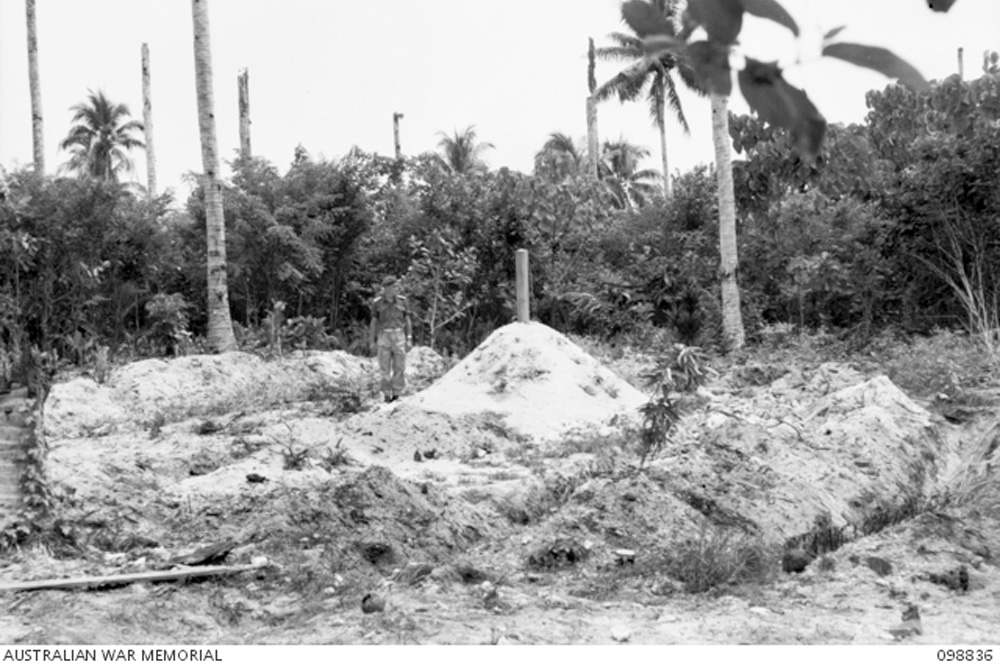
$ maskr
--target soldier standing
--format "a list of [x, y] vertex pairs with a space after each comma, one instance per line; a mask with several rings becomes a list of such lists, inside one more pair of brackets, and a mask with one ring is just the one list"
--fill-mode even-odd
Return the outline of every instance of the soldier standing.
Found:
[[383, 294], [374, 300], [370, 332], [370, 346], [376, 349], [381, 381], [380, 386], [385, 402], [390, 403], [398, 399], [405, 386], [405, 372], [406, 354], [412, 345], [412, 326], [408, 303], [405, 297], [399, 294], [397, 278], [387, 276], [382, 282]]

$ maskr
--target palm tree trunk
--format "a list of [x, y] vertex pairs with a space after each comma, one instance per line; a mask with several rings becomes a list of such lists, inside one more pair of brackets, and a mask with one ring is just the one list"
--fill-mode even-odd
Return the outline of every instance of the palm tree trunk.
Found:
[[238, 97], [239, 119], [240, 155], [245, 159], [249, 159], [251, 156], [250, 123], [250, 111], [249, 88], [248, 70], [244, 69], [238, 76]]
[[225, 232], [219, 164], [214, 114], [213, 81], [207, 0], [192, 0], [196, 80], [203, 167], [205, 172], [202, 180], [205, 197], [207, 225], [207, 234], [208, 348], [214, 352], [224, 352], [236, 348], [228, 299]]
[[156, 164], [153, 135], [153, 122], [151, 100], [151, 82], [149, 48], [147, 43], [143, 43], [141, 48], [142, 60], [143, 119], [147, 170], [147, 188], [149, 197], [155, 197], [157, 193]]
[[45, 171], [42, 106], [39, 74], [35, 0], [26, 0], [27, 33], [30, 93], [31, 97], [33, 150], [34, 170], [37, 175], [43, 175]]
[[600, 152], [597, 119], [597, 104], [592, 94], [587, 99], [587, 123], [588, 133], [587, 137], [588, 143], [587, 147], [588, 165], [590, 174], [593, 179], [597, 180], [599, 176], [598, 168], [600, 157]]
[[721, 284], [723, 327], [725, 339], [730, 350], [740, 349], [746, 344], [740, 304], [740, 295], [737, 278], [738, 261], [736, 235], [736, 213], [731, 158], [731, 148], [728, 124], [728, 111], [727, 98], [713, 93], [711, 97], [713, 135], [718, 187], [720, 228]]
[[673, 196], [673, 188], [669, 170], [666, 136], [665, 127], [665, 119], [661, 118], [659, 128], [663, 171], [664, 187], [664, 194], [667, 201], [671, 200]]

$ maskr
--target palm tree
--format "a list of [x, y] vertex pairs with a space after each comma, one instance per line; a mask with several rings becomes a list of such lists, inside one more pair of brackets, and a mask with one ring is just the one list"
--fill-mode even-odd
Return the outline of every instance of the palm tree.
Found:
[[60, 143], [59, 148], [71, 152], [71, 157], [63, 168], [78, 174], [117, 183], [119, 173], [131, 171], [134, 166], [126, 153], [132, 149], [145, 147], [143, 141], [131, 135], [136, 131], [143, 132], [143, 123], [129, 119], [130, 113], [126, 104], [115, 104], [101, 92], [88, 91], [87, 102], [75, 105], [70, 110], [74, 112], [72, 119], [73, 125], [67, 137]]
[[486, 142], [478, 142], [474, 126], [470, 125], [463, 132], [454, 131], [453, 136], [448, 136], [443, 132], [439, 132], [441, 139], [438, 144], [442, 151], [444, 164], [454, 173], [463, 174], [486, 169], [486, 165], [481, 156], [486, 150], [494, 148], [493, 144]]
[[648, 169], [638, 170], [639, 162], [649, 155], [649, 150], [633, 144], [622, 138], [614, 142], [604, 141], [600, 166], [601, 180], [607, 184], [618, 207], [631, 209], [635, 206], [642, 206], [656, 193], [657, 187], [650, 182], [659, 176], [658, 172]]
[[219, 160], [214, 113], [213, 81], [207, 0], [192, 0], [196, 86], [198, 102], [199, 123], [204, 175], [202, 183], [205, 195], [207, 247], [208, 330], [207, 341], [209, 348], [216, 352], [224, 352], [236, 348], [228, 297], [226, 247]]
[[552, 132], [545, 143], [535, 156], [535, 174], [557, 182], [580, 174], [585, 162], [589, 156], [588, 152], [580, 147], [569, 135], [559, 132]]
[[37, 30], [35, 0], [26, 0], [27, 41], [28, 49], [29, 75], [29, 84], [31, 100], [34, 171], [38, 175], [43, 175], [45, 170], [42, 109], [38, 62]]
[[[668, 200], [672, 195], [673, 189], [670, 177], [665, 128], [665, 114], [668, 106], [686, 133], [689, 129], [671, 71], [676, 71], [685, 85], [693, 91], [703, 94], [703, 89], [689, 63], [669, 53], [661, 53], [652, 57], [648, 56], [642, 40], [637, 34], [611, 33], [608, 37], [617, 45], [597, 49], [597, 55], [608, 60], [626, 60], [634, 62], [597, 89], [594, 94], [595, 100], [602, 101], [617, 95], [621, 103], [633, 101], [643, 94], [649, 104], [650, 116], [660, 133], [664, 186], [664, 192]], [[652, 6], [664, 16], [671, 26], [677, 12], [678, 0], [652, 0]]]

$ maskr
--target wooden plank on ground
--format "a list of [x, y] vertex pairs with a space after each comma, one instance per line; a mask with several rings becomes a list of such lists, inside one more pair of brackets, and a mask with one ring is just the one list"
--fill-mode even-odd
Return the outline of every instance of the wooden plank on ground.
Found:
[[45, 589], [61, 589], [94, 588], [142, 582], [154, 582], [227, 575], [258, 569], [265, 565], [239, 565], [237, 566], [223, 566], [189, 567], [165, 571], [157, 571], [99, 576], [93, 576], [63, 579], [55, 579], [21, 582], [0, 582], [0, 592], [10, 592]]

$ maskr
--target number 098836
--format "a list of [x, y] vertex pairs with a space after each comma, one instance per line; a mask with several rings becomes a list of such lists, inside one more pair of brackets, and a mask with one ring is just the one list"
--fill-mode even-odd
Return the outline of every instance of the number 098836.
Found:
[[993, 649], [941, 649], [937, 651], [937, 658], [939, 662], [991, 662], [993, 659]]

